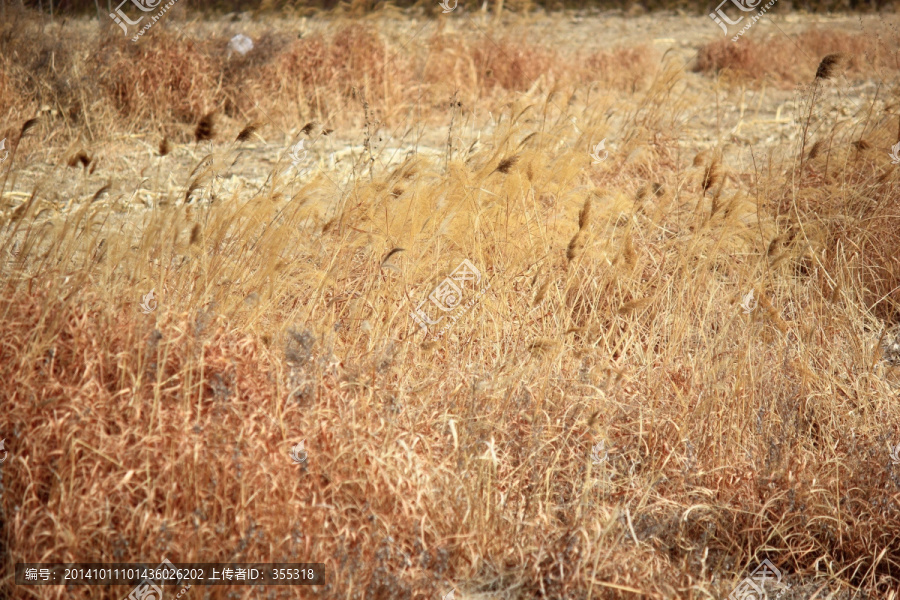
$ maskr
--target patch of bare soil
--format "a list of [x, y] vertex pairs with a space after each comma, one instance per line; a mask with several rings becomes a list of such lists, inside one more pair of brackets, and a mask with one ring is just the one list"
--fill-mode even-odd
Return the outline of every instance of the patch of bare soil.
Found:
[[[679, 79], [672, 92], [685, 108], [672, 119], [681, 129], [681, 152], [690, 158], [696, 151], [722, 146], [725, 160], [746, 171], [764, 156], [776, 161], [798, 143], [805, 115], [800, 92], [773, 81], [734, 84], [692, 71], [702, 46], [723, 37], [718, 27], [710, 18], [675, 14], [638, 15], [570, 13], [506, 15], [499, 24], [491, 14], [461, 12], [452, 18], [437, 20], [378, 16], [365, 19], [364, 24], [377, 30], [393, 52], [414, 51], [427, 52], [428, 40], [437, 33], [489, 40], [518, 39], [552, 48], [575, 61], [596, 50], [649, 46], [661, 57], [660, 66]], [[41, 145], [25, 158], [28, 165], [13, 181], [13, 197], [26, 198], [37, 181], [54, 181], [52, 188], [43, 191], [44, 200], [58, 208], [92, 198], [98, 189], [109, 184], [108, 193], [126, 202], [147, 205], [175, 201], [186, 192], [192, 173], [210, 152], [227, 155], [211, 168], [217, 177], [209, 193], [226, 197], [241, 188], [260, 189], [274, 172], [302, 187], [304, 178], [324, 176], [340, 188], [349, 176], [367, 172], [368, 167], [389, 168], [416, 154], [443, 160], [446, 154], [449, 116], [411, 129], [416, 116], [434, 107], [413, 106], [405, 119], [390, 126], [374, 123], [367, 143], [361, 107], [348, 103], [331, 116], [343, 124], [328, 135], [301, 136], [302, 123], [283, 128], [284, 115], [267, 115], [274, 123], [230, 153], [235, 145], [226, 140], [177, 146], [162, 167], [156, 150], [161, 137], [141, 135], [95, 141], [91, 150], [98, 160], [93, 173], [76, 176], [63, 166], [74, 149]], [[888, 18], [881, 16], [852, 17], [789, 14], [764, 16], [746, 36], [759, 39], [775, 34], [789, 39], [812, 27], [854, 33], [869, 31]], [[275, 30], [280, 35], [312, 35], [335, 28], [337, 24], [325, 19], [267, 19], [263, 21], [161, 23], [180, 30], [183, 35], [201, 38], [212, 31], [240, 32], [253, 37]], [[817, 116], [833, 118], [853, 113], [878, 92], [881, 81], [849, 81], [844, 78], [824, 88]], [[470, 147], [491, 134], [496, 123], [490, 105], [466, 106], [456, 124], [460, 146]], [[610, 124], [624, 123], [633, 99], [626, 93], [613, 97]], [[538, 102], [553, 89], [548, 79], [537, 81], [523, 98]], [[163, 193], [123, 183], [137, 180], [162, 183]], [[814, 65], [822, 58], [798, 53], [797, 60]], [[298, 162], [291, 153], [300, 139], [305, 139]], [[562, 112], [570, 112], [571, 104], [553, 102]], [[609, 139], [606, 146], [615, 152], [616, 139]], [[152, 37], [139, 43], [153, 44]]]

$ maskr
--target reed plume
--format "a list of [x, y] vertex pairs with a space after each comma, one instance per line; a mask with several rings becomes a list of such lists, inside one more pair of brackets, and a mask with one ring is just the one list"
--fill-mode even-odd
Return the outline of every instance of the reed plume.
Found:
[[204, 188], [200, 182], [198, 177], [191, 182], [186, 191], [184, 197], [184, 203], [187, 204], [191, 203], [192, 199], [192, 194], [197, 190], [201, 190]]
[[578, 223], [579, 227], [577, 232], [570, 241], [567, 248], [566, 255], [567, 261], [570, 263], [584, 246], [583, 238], [589, 221], [591, 206], [591, 199], [587, 198], [579, 212]]
[[210, 112], [203, 116], [199, 121], [194, 132], [195, 140], [198, 142], [212, 140], [215, 134], [215, 112]]
[[39, 121], [39, 118], [32, 118], [23, 123], [21, 128], [19, 136], [20, 140], [28, 131], [38, 125]]
[[261, 123], [257, 122], [251, 122], [242, 129], [237, 136], [235, 140], [236, 143], [246, 142], [261, 126]]
[[91, 163], [92, 159], [84, 150], [80, 150], [77, 154], [73, 155], [67, 162], [67, 166], [74, 168], [80, 163], [85, 170]]
[[550, 278], [547, 278], [538, 290], [536, 294], [532, 303], [532, 307], [538, 305], [544, 298], [551, 282]]
[[817, 140], [813, 145], [810, 150], [808, 156], [808, 160], [811, 160], [817, 157], [821, 152], [823, 144], [822, 140]]
[[513, 155], [502, 160], [500, 162], [494, 171], [495, 172], [499, 172], [504, 174], [508, 174], [511, 168], [518, 162], [519, 158], [517, 155]]
[[825, 56], [821, 61], [817, 69], [815, 77], [816, 80], [827, 80], [831, 78], [838, 67], [844, 62], [845, 56], [843, 53], [833, 53]]
[[589, 198], [585, 200], [585, 201], [579, 213], [578, 223], [579, 231], [584, 230], [588, 224], [590, 216], [591, 204], [591, 199]]
[[384, 267], [385, 263], [395, 254], [404, 251], [404, 248], [396, 247], [390, 250], [380, 263], [381, 267]]
[[706, 192], [720, 180], [721, 174], [720, 164], [718, 156], [714, 156], [704, 171], [702, 186], [703, 192]]
[[91, 203], [96, 201], [105, 193], [111, 188], [111, 184], [107, 183], [98, 190], [93, 196], [90, 202]]

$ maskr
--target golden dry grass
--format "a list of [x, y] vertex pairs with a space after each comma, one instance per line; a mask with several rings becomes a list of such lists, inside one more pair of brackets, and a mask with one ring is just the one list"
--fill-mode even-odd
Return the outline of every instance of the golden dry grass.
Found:
[[[97, 66], [93, 101], [56, 91], [46, 71], [5, 106], [12, 152], [3, 174], [0, 285], [0, 431], [10, 455], [2, 467], [3, 588], [7, 597], [123, 597], [126, 588], [15, 587], [11, 581], [13, 563], [38, 561], [325, 562], [329, 583], [320, 590], [268, 590], [272, 597], [439, 598], [455, 587], [458, 598], [723, 598], [765, 557], [779, 567], [799, 597], [888, 597], [900, 584], [900, 472], [888, 454], [900, 438], [896, 372], [879, 359], [884, 329], [897, 321], [899, 170], [886, 151], [900, 139], [896, 85], [837, 121], [819, 111], [829, 81], [810, 83], [801, 143], [741, 171], [716, 148], [699, 152], [683, 133], [691, 98], [675, 92], [691, 74], [638, 48], [591, 55], [585, 67], [555, 70], [572, 59], [548, 47], [497, 36], [477, 45], [436, 34], [434, 63], [420, 88], [407, 87], [421, 61], [380, 38], [376, 27], [351, 26], [327, 36], [279, 44], [247, 80], [236, 72], [218, 79], [212, 52], [184, 60], [196, 41], [162, 34], [140, 47], [98, 37], [109, 63]], [[320, 168], [298, 179], [283, 159], [262, 176], [260, 185], [230, 187], [220, 180], [246, 142], [231, 142], [248, 123], [253, 92], [275, 112], [325, 121], [346, 103], [337, 124], [365, 135], [371, 123], [361, 100], [398, 128], [434, 123], [454, 144], [388, 163], [363, 156], [349, 173]], [[22, 154], [38, 139], [98, 139], [160, 126], [174, 145], [154, 158], [140, 181], [89, 189], [92, 153], [73, 147], [59, 168], [44, 174], [31, 195], [12, 190], [28, 174]], [[409, 313], [465, 258], [479, 269], [490, 288], [440, 339], [419, 330]], [[52, 93], [61, 112], [76, 106], [68, 131], [48, 118], [25, 129], [17, 115], [43, 98]], [[224, 120], [212, 142], [193, 142], [198, 119], [216, 108]], [[54, 206], [41, 191], [81, 176], [69, 206]], [[253, 587], [196, 587], [197, 598], [256, 597]], [[596, 164], [588, 153], [601, 138], [610, 140], [608, 159]], [[309, 463], [293, 464], [288, 452], [305, 439]], [[153, 288], [159, 305], [146, 315], [138, 303]], [[603, 440], [610, 457], [594, 465], [590, 448]], [[26, 77], [6, 62], [0, 85]], [[752, 289], [759, 304], [746, 314], [740, 301]], [[196, 147], [190, 172], [174, 162]], [[159, 172], [179, 175], [176, 189]], [[463, 102], [445, 109], [457, 89]], [[384, 68], [392, 52], [401, 66]]]

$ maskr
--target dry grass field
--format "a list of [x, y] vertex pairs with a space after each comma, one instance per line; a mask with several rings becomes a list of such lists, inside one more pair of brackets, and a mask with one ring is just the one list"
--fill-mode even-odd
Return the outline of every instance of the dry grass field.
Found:
[[[829, 15], [773, 10], [733, 43], [708, 16], [670, 12], [486, 12], [463, 5], [445, 15], [395, 8], [216, 15], [194, 12], [181, 0], [135, 43], [111, 20], [9, 10], [0, 28], [0, 426], [6, 457], [0, 465], [0, 598], [124, 598], [130, 586], [16, 586], [16, 562], [320, 562], [327, 566], [324, 586], [193, 586], [182, 598], [458, 599], [726, 598], [766, 559], [781, 575], [764, 589], [772, 599], [900, 598], [900, 158], [900, 73], [900, 19], [895, 12]], [[237, 33], [254, 40], [246, 55], [227, 46]]]

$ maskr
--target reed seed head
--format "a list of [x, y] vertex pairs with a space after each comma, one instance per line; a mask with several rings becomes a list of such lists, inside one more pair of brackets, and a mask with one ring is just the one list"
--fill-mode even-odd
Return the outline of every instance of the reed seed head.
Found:
[[579, 231], [583, 230], [587, 225], [589, 220], [590, 214], [591, 204], [591, 200], [589, 197], [584, 203], [579, 215], [578, 226], [579, 224]]
[[822, 140], [817, 140], [813, 145], [810, 150], [808, 155], [808, 159], [811, 160], [817, 157], [821, 152], [823, 145]]
[[703, 191], [706, 192], [720, 180], [721, 176], [719, 161], [718, 157], [714, 157], [704, 172], [703, 185]]
[[261, 123], [257, 122], [251, 122], [242, 129], [237, 136], [235, 141], [238, 143], [247, 141], [261, 126]]
[[574, 235], [569, 244], [567, 248], [566, 257], [569, 263], [576, 257], [578, 252], [583, 246], [581, 235], [580, 231]]
[[107, 184], [101, 187], [93, 196], [90, 202], [91, 203], [96, 201], [105, 193], [112, 187], [108, 182]]
[[401, 252], [405, 250], [404, 248], [394, 247], [396, 248], [391, 249], [381, 262], [381, 266], [385, 266], [383, 265], [395, 254]]
[[36, 126], [39, 122], [39, 118], [33, 118], [26, 121], [22, 126], [20, 133], [20, 138], [24, 136], [29, 130]]
[[817, 69], [815, 77], [816, 80], [827, 80], [831, 78], [838, 67], [844, 60], [844, 55], [841, 53], [833, 53], [825, 56], [821, 61]]
[[549, 287], [550, 283], [549, 277], [541, 286], [537, 292], [533, 301], [532, 305], [535, 306], [541, 302], [544, 298]]
[[508, 174], [512, 166], [514, 166], [518, 161], [519, 157], [516, 155], [508, 157], [502, 160], [501, 161], [495, 170], [505, 174]]
[[203, 186], [199, 183], [198, 179], [194, 179], [191, 183], [186, 191], [184, 198], [184, 202], [187, 204], [192, 201], [192, 195], [196, 190], [201, 189]]
[[194, 133], [196, 141], [203, 141], [212, 140], [215, 134], [214, 127], [215, 112], [210, 112], [203, 116], [198, 123]]
[[92, 159], [84, 150], [80, 150], [77, 154], [73, 155], [67, 162], [67, 166], [74, 168], [80, 163], [85, 170], [91, 163]]

